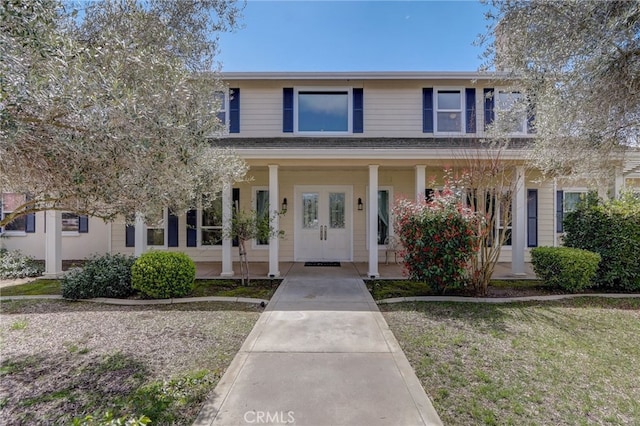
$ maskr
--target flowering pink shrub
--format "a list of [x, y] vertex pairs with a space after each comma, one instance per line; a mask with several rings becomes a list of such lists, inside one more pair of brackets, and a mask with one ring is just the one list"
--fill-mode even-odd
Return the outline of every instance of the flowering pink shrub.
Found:
[[403, 199], [396, 200], [393, 210], [394, 220], [394, 229], [403, 246], [402, 255], [406, 272], [410, 279], [424, 282], [438, 292], [443, 293], [447, 287], [463, 287], [468, 269], [468, 261], [477, 251], [477, 238], [475, 234], [477, 223], [482, 218], [463, 205], [460, 195], [452, 185], [447, 184], [444, 190], [434, 192], [432, 200], [419, 202]]

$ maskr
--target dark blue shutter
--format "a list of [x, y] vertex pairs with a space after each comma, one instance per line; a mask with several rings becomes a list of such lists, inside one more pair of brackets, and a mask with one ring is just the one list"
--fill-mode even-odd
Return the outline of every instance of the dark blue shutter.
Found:
[[563, 191], [557, 191], [556, 196], [556, 232], [563, 232], [563, 221], [564, 217], [563, 210], [563, 204], [564, 196]]
[[485, 130], [487, 130], [488, 126], [493, 123], [494, 119], [494, 101], [495, 97], [493, 92], [495, 91], [491, 88], [486, 88], [483, 90], [484, 96], [484, 116]]
[[133, 225], [126, 225], [125, 232], [125, 246], [128, 247], [135, 247], [135, 226]]
[[35, 213], [31, 213], [26, 215], [25, 232], [30, 233], [35, 233], [36, 227], [35, 217]]
[[79, 215], [79, 225], [78, 232], [81, 233], [88, 233], [89, 231], [88, 216], [84, 215]]
[[[233, 212], [234, 218], [238, 211], [239, 213], [240, 199], [240, 189], [238, 188], [233, 188], [232, 192]], [[232, 246], [236, 247], [240, 244], [238, 238], [234, 238], [232, 242]]]
[[294, 110], [293, 106], [294, 94], [293, 88], [283, 88], [283, 133], [292, 133], [294, 126]]
[[229, 120], [229, 133], [240, 133], [240, 88], [234, 88], [230, 90], [230, 98], [229, 107], [230, 111]]
[[169, 211], [168, 214], [168, 247], [178, 247], [179, 245], [178, 240], [179, 236], [178, 223], [178, 216]]
[[353, 133], [363, 133], [363, 88], [353, 88]]
[[433, 88], [423, 88], [423, 133], [434, 133], [433, 107]]
[[187, 226], [186, 230], [187, 242], [187, 247], [197, 247], [197, 210], [189, 210], [186, 214], [186, 222]]
[[527, 243], [528, 247], [538, 247], [538, 222], [537, 218], [538, 210], [538, 189], [529, 189], [527, 192]]
[[476, 92], [475, 88], [465, 88], [466, 114], [466, 133], [476, 133], [476, 96]]

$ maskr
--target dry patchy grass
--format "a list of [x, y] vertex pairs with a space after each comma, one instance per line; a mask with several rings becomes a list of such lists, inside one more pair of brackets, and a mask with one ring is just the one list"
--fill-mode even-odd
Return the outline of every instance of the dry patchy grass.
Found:
[[190, 424], [197, 414], [204, 399], [217, 383], [259, 316], [259, 308], [247, 305], [206, 303], [131, 307], [60, 301], [17, 301], [1, 303], [0, 328], [0, 347], [3, 353], [0, 368], [0, 417], [4, 425], [43, 424], [70, 424], [73, 418], [84, 418], [88, 413], [100, 418], [108, 409], [119, 415], [147, 415], [157, 424]]
[[525, 303], [502, 305], [459, 303], [417, 303], [382, 306], [385, 318], [401, 345], [445, 425], [511, 424], [520, 425], [640, 424], [640, 300], [584, 298], [557, 302]]

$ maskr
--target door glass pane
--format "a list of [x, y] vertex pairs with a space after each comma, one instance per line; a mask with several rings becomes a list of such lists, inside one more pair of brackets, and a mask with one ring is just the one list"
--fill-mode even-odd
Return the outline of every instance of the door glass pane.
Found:
[[319, 224], [318, 219], [318, 211], [319, 193], [303, 193], [302, 196], [302, 225], [303, 229], [318, 229]]
[[329, 215], [330, 215], [329, 226], [332, 229], [345, 229], [345, 193], [330, 193], [329, 196], [330, 203], [329, 210], [330, 208]]

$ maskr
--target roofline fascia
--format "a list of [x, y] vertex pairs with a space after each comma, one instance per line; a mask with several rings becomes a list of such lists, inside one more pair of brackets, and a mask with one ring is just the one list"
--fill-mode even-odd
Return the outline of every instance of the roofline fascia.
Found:
[[383, 160], [389, 159], [396, 160], [412, 160], [421, 159], [425, 160], [454, 159], [464, 159], [466, 154], [478, 159], [493, 159], [497, 156], [505, 160], [526, 160], [529, 150], [479, 150], [463, 148], [448, 149], [328, 149], [301, 148], [297, 149], [251, 148], [247, 149], [237, 148], [231, 149], [242, 158], [249, 160], [266, 159], [306, 159], [339, 160], [350, 159]]
[[223, 80], [418, 80], [437, 79], [460, 80], [471, 80], [514, 79], [511, 74], [504, 72], [485, 72], [435, 71], [423, 72], [401, 71], [395, 71], [393, 72], [221, 72], [220, 75]]

